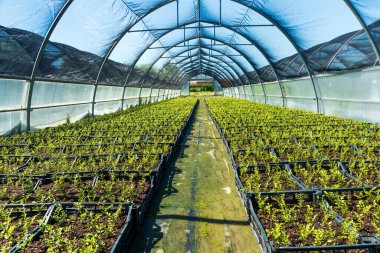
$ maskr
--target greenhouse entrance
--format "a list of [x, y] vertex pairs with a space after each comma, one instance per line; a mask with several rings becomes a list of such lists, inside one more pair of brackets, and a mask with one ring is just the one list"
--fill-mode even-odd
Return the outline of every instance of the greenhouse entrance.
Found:
[[201, 95], [214, 95], [215, 85], [215, 81], [212, 77], [204, 75], [197, 75], [197, 76], [190, 79], [189, 84], [190, 95], [196, 96]]
[[148, 212], [145, 220], [135, 240], [131, 252], [260, 252], [260, 249], [254, 237], [244, 209], [235, 186], [234, 171], [227, 154], [226, 148], [207, 110], [205, 100], [201, 99], [193, 119], [190, 123], [181, 142], [179, 152], [169, 166], [165, 174], [157, 194]]

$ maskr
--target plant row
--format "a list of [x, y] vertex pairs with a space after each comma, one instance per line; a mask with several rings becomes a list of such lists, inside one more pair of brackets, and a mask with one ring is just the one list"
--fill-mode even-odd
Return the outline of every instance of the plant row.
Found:
[[[178, 144], [181, 136], [197, 104], [197, 99], [187, 99], [176, 99], [131, 109], [113, 114], [83, 120], [76, 123], [8, 137], [0, 138], [7, 143], [1, 146], [9, 150], [22, 150], [26, 153], [4, 153], [0, 158], [0, 232], [1, 252], [126, 252], [146, 213], [167, 164]], [[72, 143], [62, 137], [58, 142], [59, 136], [81, 136], [84, 132], [88, 138], [95, 138], [96, 133], [100, 135], [98, 143]], [[139, 140], [135, 139], [133, 143], [126, 139], [109, 142], [101, 141], [114, 136], [125, 138], [138, 136]], [[141, 129], [138, 134], [124, 129], [127, 125]]]
[[260, 239], [263, 250], [270, 252], [300, 251], [328, 251], [359, 252], [380, 248], [379, 232], [380, 222], [379, 195], [380, 169], [378, 155], [380, 132], [377, 125], [311, 113], [299, 110], [270, 106], [242, 100], [223, 98], [207, 99], [208, 109], [226, 145], [235, 170], [236, 183], [254, 228]]
[[70, 172], [93, 171], [98, 169], [135, 170], [153, 171], [159, 163], [157, 160], [160, 155], [168, 155], [181, 132], [195, 103], [194, 99], [176, 99], [130, 109], [123, 112], [82, 120], [75, 123], [28, 133], [23, 133], [9, 137], [0, 137], [0, 174], [15, 174], [20, 173], [29, 175], [33, 174], [42, 175], [47, 173]]

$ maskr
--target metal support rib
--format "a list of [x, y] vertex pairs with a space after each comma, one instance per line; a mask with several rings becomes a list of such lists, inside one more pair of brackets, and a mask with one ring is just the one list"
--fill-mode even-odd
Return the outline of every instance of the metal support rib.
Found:
[[44, 51], [49, 40], [55, 28], [66, 11], [69, 7], [73, 1], [74, 0], [67, 0], [53, 21], [48, 30], [39, 49], [32, 71], [30, 79], [30, 83], [28, 92], [27, 101], [27, 108], [26, 110], [27, 114], [26, 131], [30, 131], [31, 125], [31, 109], [32, 99], [34, 87], [35, 79], [38, 72], [38, 68], [43, 56]]
[[[106, 61], [109, 57], [114, 49], [118, 44], [121, 40], [125, 34], [126, 34], [139, 22], [145, 17], [162, 7], [163, 7], [177, 0], [172, 0], [165, 2], [156, 6], [147, 12], [143, 15], [138, 18], [132, 25], [121, 34], [110, 48], [104, 58], [98, 73], [98, 77], [99, 77], [102, 70]], [[238, 2], [240, 4], [244, 6], [248, 7], [250, 7], [242, 3]], [[98, 87], [97, 86], [97, 82], [95, 83], [95, 87]], [[220, 17], [220, 24], [221, 22], [221, 15]], [[280, 84], [279, 78], [277, 78], [279, 82]], [[95, 88], [95, 92], [93, 93], [96, 93], [96, 88]], [[94, 94], [94, 98], [95, 96], [97, 94]], [[269, 63], [271, 63], [270, 60]], [[278, 74], [276, 73], [275, 73], [276, 75]]]
[[[131, 25], [131, 27], [121, 34], [121, 35], [111, 47], [104, 59], [103, 63], [99, 71], [99, 75], [102, 70], [105, 62], [108, 58], [112, 52], [113, 50], [117, 45], [125, 34], [137, 23], [145, 17], [160, 8], [173, 2], [178, 0], [170, 0], [172, 1], [163, 2], [165, 3], [156, 6], [143, 15], [139, 17], [139, 18], [135, 23]], [[241, 5], [245, 6], [255, 11], [264, 16], [270, 21], [273, 23], [273, 19], [268, 19], [268, 15], [264, 14], [258, 10], [256, 10], [250, 6], [246, 4], [236, 0], [230, 0], [236, 2]], [[313, 84], [317, 99], [317, 105], [319, 109], [319, 104], [318, 102], [319, 98], [315, 86], [314, 81], [309, 68], [308, 65], [306, 65], [308, 69]], [[287, 32], [280, 26], [276, 23], [277, 24], [273, 24], [278, 28], [285, 34], [288, 39], [290, 38], [287, 34]], [[298, 47], [296, 47], [296, 48], [298, 52]], [[304, 60], [305, 60], [303, 56], [302, 56]]]
[[[231, 30], [235, 32], [244, 38], [252, 44], [263, 56], [267, 61], [270, 66], [273, 70], [279, 85], [281, 85], [279, 76], [271, 61], [269, 57], [263, 49], [259, 45], [244, 34], [234, 30], [226, 27], [226, 29]], [[126, 80], [125, 85], [128, 83], [129, 75], [132, 70], [137, 62], [142, 56], [145, 52], [145, 51], [149, 49], [150, 46], [163, 36], [176, 29], [178, 28], [176, 26], [172, 31], [168, 31], [155, 40], [149, 45], [147, 47], [138, 57], [134, 62]], [[187, 23], [182, 25], [183, 26], [190, 25], [195, 23], [197, 22], [191, 22]], [[203, 22], [206, 23], [212, 24], [216, 24], [218, 23], [210, 22]], [[263, 88], [265, 95], [265, 97], [267, 97], [266, 92], [264, 86]]]
[[[184, 71], [179, 71], [179, 68], [178, 71], [173, 75], [171, 79], [169, 79], [168, 83], [173, 83], [173, 85], [179, 84], [179, 80], [183, 77], [181, 76], [185, 76], [187, 74], [182, 72]], [[180, 61], [179, 64], [181, 63]], [[174, 79], [172, 78], [175, 77]], [[175, 81], [172, 81], [173, 80]]]
[[[185, 71], [188, 66], [186, 65], [189, 65], [190, 63], [190, 65], [197, 61], [199, 65], [200, 63], [201, 65], [202, 61], [199, 62], [199, 60], [196, 60], [185, 64], [182, 68], [183, 68]], [[224, 76], [230, 80], [234, 80], [233, 76], [232, 75], [229, 71], [227, 71], [228, 75], [224, 74]], [[211, 66], [215, 67], [221, 71], [223, 74], [223, 69], [225, 68], [220, 69], [222, 68], [220, 66], [210, 65]]]
[[359, 35], [362, 32], [360, 31], [357, 32], [352, 35], [346, 42], [342, 44], [338, 50], [334, 53], [326, 67], [326, 70], [328, 70], [334, 60], [337, 56], [343, 49], [348, 43], [352, 41], [352, 39]]
[[[235, 31], [235, 32], [249, 41], [252, 45], [256, 47], [259, 51], [266, 59], [273, 70], [276, 76], [279, 83], [280, 83], [280, 78], [279, 80], [278, 74], [275, 69], [270, 59], [266, 54], [264, 50], [256, 43], [252, 40], [243, 34], [238, 31]], [[149, 48], [152, 45], [162, 37], [167, 34], [171, 32], [176, 29], [178, 28], [176, 26], [172, 31], [168, 31], [162, 34], [161, 35], [161, 36], [152, 41], [139, 55], [131, 65], [131, 68], [128, 74], [125, 82], [124, 87], [127, 85], [131, 71], [133, 70], [135, 66], [138, 61], [142, 56]], [[183, 26], [190, 25], [195, 23], [197, 22], [191, 22], [187, 23], [182, 25]], [[207, 23], [211, 24], [215, 24], [217, 23], [209, 22], [204, 22]], [[124, 88], [123, 95], [123, 99], [124, 97], [125, 89]], [[99, 74], [100, 76], [100, 71]]]
[[[239, 62], [235, 61], [234, 60], [235, 59], [230, 58], [232, 62], [233, 61], [234, 61], [236, 65], [238, 65], [241, 70], [246, 74], [247, 74], [242, 67]], [[176, 55], [173, 55], [174, 59], [176, 57], [179, 57], [177, 56], [185, 53], [188, 51], [182, 51], [180, 52]], [[170, 64], [170, 60], [160, 71], [159, 73], [161, 72], [163, 68], [165, 68], [166, 65], [167, 67], [167, 64]], [[184, 59], [178, 62], [176, 63], [180, 64], [183, 61], [188, 59]], [[170, 47], [168, 47], [168, 50], [170, 50]], [[158, 73], [157, 77], [160, 75]], [[203, 47], [201, 48], [205, 48], [207, 47]], [[190, 49], [193, 50], [195, 49]], [[236, 74], [238, 75], [237, 72]], [[215, 51], [217, 51], [216, 49]], [[157, 80], [157, 78], [155, 79]]]
[[[221, 80], [221, 81], [226, 79], [226, 78], [221, 72], [220, 74], [220, 70], [214, 68], [213, 70], [215, 73], [214, 72], [213, 77], [219, 79], [217, 80]], [[199, 69], [194, 67], [196, 66], [195, 65], [191, 67], [190, 67], [186, 70], [187, 74], [188, 75], [195, 72], [199, 73]], [[228, 86], [233, 86], [233, 84], [228, 81]], [[209, 67], [208, 69], [210, 69]]]
[[[254, 70], [256, 73], [258, 78], [261, 85], [263, 85], [262, 80], [260, 76], [256, 67], [252, 61], [247, 57], [245, 55], [239, 48], [235, 47], [232, 45], [229, 46], [230, 48], [231, 48], [240, 54], [250, 65]], [[212, 38], [205, 36], [200, 37], [203, 39], [207, 39], [214, 40], [225, 45], [226, 46], [228, 46], [228, 45], [223, 43], [223, 41]], [[170, 49], [175, 47], [176, 45], [174, 46], [168, 47], [167, 50], [171, 50]], [[204, 47], [202, 48], [213, 49], [211, 45], [211, 47], [207, 47], [203, 46]], [[158, 74], [159, 77], [160, 72], [167, 66], [165, 65], [160, 71]], [[248, 75], [245, 71], [245, 73], [248, 79]], [[186, 51], [181, 52], [181, 54], [185, 53]], [[185, 41], [189, 41], [193, 39], [189, 39]], [[177, 46], [178, 45], [182, 43], [181, 41]], [[170, 61], [170, 59], [168, 63], [169, 65]], [[240, 68], [243, 69], [243, 67]]]
[[[233, 83], [231, 82], [229, 77], [224, 74], [219, 68], [214, 66], [210, 66], [210, 70], [212, 67], [217, 74], [216, 76], [219, 76], [221, 80], [225, 79], [228, 80], [230, 81], [228, 81], [231, 86], [233, 86]], [[191, 66], [186, 67], [184, 70], [185, 72], [194, 71], [196, 68], [196, 64], [193, 64], [197, 61], [194, 61]]]
[[[93, 96], [92, 107], [92, 115], [94, 114], [94, 110], [96, 94], [100, 76], [102, 71], [103, 71], [106, 61], [108, 60], [111, 55], [113, 51], [127, 33], [132, 30], [133, 27], [141, 21], [147, 16], [159, 9], [173, 2], [178, 1], [176, 0], [171, 0], [168, 2], [166, 2], [159, 4], [145, 13], [145, 14], [141, 16], [137, 15], [129, 8], [127, 4], [125, 4], [128, 9], [137, 16], [139, 16], [135, 22], [134, 22], [124, 31], [123, 31], [111, 46], [103, 58], [102, 64], [101, 65], [98, 71], [97, 76], [95, 83], [95, 88]], [[124, 89], [122, 99], [123, 101], [124, 97], [125, 88]]]
[[[206, 70], [211, 71], [207, 74], [211, 76], [212, 76], [218, 80], [218, 81], [222, 81], [227, 78], [225, 77], [224, 77], [222, 73], [219, 72], [221, 71], [214, 67], [203, 66], [203, 64], [201, 64], [202, 68], [201, 70]], [[197, 74], [202, 73], [197, 67], [196, 69], [194, 64], [194, 67], [188, 69], [187, 71], [188, 73], [192, 73], [196, 72]], [[227, 85], [230, 87], [234, 87], [235, 85], [231, 82]]]
[[369, 29], [364, 20], [356, 9], [350, 1], [351, 0], [344, 0], [344, 1], [351, 11], [355, 16], [359, 22], [363, 29], [366, 33], [370, 41], [377, 58], [377, 65], [380, 61], [380, 50], [372, 34]]
[[[141, 81], [142, 85], [144, 83], [150, 71], [154, 66], [161, 58], [163, 55], [170, 51], [173, 47], [174, 46], [171, 46], [164, 50], [160, 55], [151, 65], [144, 75]], [[244, 74], [246, 76], [248, 76], [248, 74], [238, 61], [234, 60], [232, 57], [226, 56], [229, 59], [235, 63], [238, 67]], [[180, 55], [187, 52], [187, 50], [185, 50], [178, 54], [172, 55], [171, 53], [172, 56], [169, 61], [169, 62], [173, 59], [174, 59]], [[243, 85], [244, 80], [242, 80], [242, 77], [238, 74], [234, 68], [232, 69], [241, 81], [242, 85]], [[204, 48], [210, 49], [209, 48], [201, 45], [199, 49], [201, 50]], [[213, 50], [222, 54], [224, 53], [221, 51], [215, 50]], [[156, 81], [158, 76], [160, 72], [156, 75], [155, 81]], [[232, 48], [231, 46], [227, 45], [226, 44], [227, 47]], [[178, 43], [181, 44], [182, 44], [182, 42]], [[190, 49], [193, 50], [195, 49]]]
[[[279, 24], [276, 20], [266, 13], [260, 10], [252, 5], [254, 2], [250, 5], [241, 2], [237, 0], [230, 0], [232, 1], [242, 5], [261, 15], [274, 25], [287, 39], [292, 45], [300, 56], [303, 61], [304, 62], [309, 76], [312, 83], [316, 99], [318, 113], [321, 113], [320, 104], [320, 100], [319, 89], [317, 89], [317, 85], [312, 74], [312, 71], [304, 55], [299, 47], [295, 41], [286, 30], [286, 29]], [[280, 81], [279, 81], [281, 89], [283, 89], [283, 86]]]
[[[246, 75], [248, 75], [248, 74], [240, 64], [239, 62], [230, 57], [226, 57], [229, 59], [233, 62], [234, 62], [234, 64], [238, 65], [239, 69]], [[239, 78], [240, 78], [239, 74], [234, 70], [234, 68], [232, 68], [228, 62], [222, 61], [224, 62], [231, 67], [234, 71], [234, 72], [238, 77]], [[215, 50], [211, 50], [219, 53], [221, 53], [221, 50], [219, 50], [213, 49]], [[181, 51], [178, 55], [186, 53], [188, 51]], [[182, 64], [180, 63], [184, 61], [188, 59], [184, 59], [180, 61], [179, 60], [178, 64]], [[210, 48], [204, 46], [201, 48], [205, 49], [209, 49]], [[241, 80], [242, 82], [244, 81], [242, 80]]]

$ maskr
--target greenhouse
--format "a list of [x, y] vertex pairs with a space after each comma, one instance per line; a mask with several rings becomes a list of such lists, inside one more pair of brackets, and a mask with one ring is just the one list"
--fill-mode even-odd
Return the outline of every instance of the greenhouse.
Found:
[[76, 0], [0, 0], [0, 252], [255, 252], [380, 252], [380, 0]]

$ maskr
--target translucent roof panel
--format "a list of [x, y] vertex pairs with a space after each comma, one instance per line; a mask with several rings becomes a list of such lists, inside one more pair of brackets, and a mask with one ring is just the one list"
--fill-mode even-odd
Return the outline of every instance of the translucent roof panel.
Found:
[[65, 0], [55, 1], [33, 0], [28, 1], [20, 0], [2, 0], [0, 3], [0, 55], [0, 74], [4, 75], [28, 77], [32, 75], [33, 67], [44, 38], [53, 22], [65, 3]]
[[367, 0], [349, 0], [352, 5], [354, 9], [363, 21], [370, 33], [375, 44], [377, 52], [378, 51], [380, 51], [380, 19], [379, 15], [380, 11], [380, 3], [379, 1]]
[[51, 24], [61, 9], [65, 2], [65, 0], [48, 1], [44, 0], [31, 0], [27, 1], [21, 0], [2, 0], [0, 3], [0, 8], [1, 12], [0, 19], [0, 25], [4, 27], [11, 28], [15, 28], [31, 32], [41, 36], [45, 36]]

